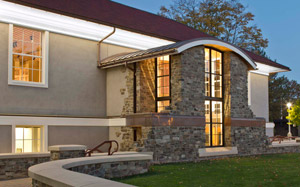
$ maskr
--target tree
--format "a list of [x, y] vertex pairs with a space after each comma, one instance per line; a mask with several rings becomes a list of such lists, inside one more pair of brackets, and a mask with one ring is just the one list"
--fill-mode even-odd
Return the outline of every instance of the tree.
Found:
[[286, 118], [288, 119], [292, 122], [290, 123], [293, 124], [297, 126], [300, 126], [300, 99], [296, 101], [292, 106], [290, 110], [286, 110], [289, 112], [289, 116]]
[[286, 105], [289, 101], [290, 102], [294, 103], [297, 99], [300, 99], [300, 84], [296, 83], [298, 82], [294, 80], [289, 80], [288, 78], [284, 76], [278, 77], [278, 75], [277, 74], [273, 74], [269, 76], [269, 106], [270, 110], [269, 115], [270, 121], [272, 121], [283, 118], [283, 117], [287, 116], [287, 109]]
[[268, 45], [268, 40], [263, 37], [261, 29], [255, 25], [251, 24], [254, 19], [254, 15], [251, 13], [246, 11], [246, 7], [237, 0], [173, 0], [173, 4], [168, 8], [162, 5], [158, 14], [160, 15], [177, 21], [208, 34], [216, 37], [258, 54], [263, 54]]

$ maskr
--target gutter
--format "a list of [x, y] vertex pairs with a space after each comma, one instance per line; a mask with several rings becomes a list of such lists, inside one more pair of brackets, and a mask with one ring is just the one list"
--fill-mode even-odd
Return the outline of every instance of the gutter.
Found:
[[100, 59], [101, 47], [101, 43], [105, 40], [111, 36], [116, 32], [116, 28], [114, 27], [112, 32], [105, 37], [101, 40], [99, 41], [97, 45], [98, 45], [98, 55], [97, 60], [98, 58], [97, 62], [97, 65], [100, 66]]

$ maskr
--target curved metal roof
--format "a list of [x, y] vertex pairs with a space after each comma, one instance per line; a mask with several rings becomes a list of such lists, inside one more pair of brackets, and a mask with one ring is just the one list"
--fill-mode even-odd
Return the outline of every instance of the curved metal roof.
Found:
[[256, 69], [256, 65], [255, 63], [245, 51], [238, 47], [224, 41], [216, 39], [212, 37], [208, 37], [206, 38], [200, 38], [189, 40], [179, 42], [168, 45], [163, 46], [135, 52], [129, 53], [123, 53], [119, 54], [103, 59], [100, 63], [99, 67], [103, 68], [107, 68], [116, 66], [121, 65], [125, 63], [131, 63], [147, 59], [165, 55], [177, 54], [182, 52], [189, 48], [201, 45], [209, 44], [213, 44], [217, 45], [224, 46], [237, 53], [245, 59], [250, 65], [253, 69]]

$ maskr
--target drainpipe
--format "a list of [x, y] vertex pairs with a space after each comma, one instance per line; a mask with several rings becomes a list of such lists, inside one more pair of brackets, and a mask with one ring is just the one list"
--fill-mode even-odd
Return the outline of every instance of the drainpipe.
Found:
[[101, 47], [101, 43], [115, 33], [116, 29], [115, 27], [114, 27], [112, 32], [105, 37], [101, 40], [98, 42], [98, 59], [97, 57], [98, 61], [97, 59], [97, 64], [99, 67], [100, 63], [100, 57]]

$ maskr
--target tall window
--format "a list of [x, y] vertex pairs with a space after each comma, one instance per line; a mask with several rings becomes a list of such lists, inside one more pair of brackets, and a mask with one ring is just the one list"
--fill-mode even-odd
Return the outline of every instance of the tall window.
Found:
[[9, 63], [10, 70], [9, 73], [9, 83], [17, 85], [27, 85], [44, 87], [48, 85], [46, 85], [46, 72], [47, 66], [45, 54], [46, 49], [45, 49], [47, 41], [48, 32], [43, 32], [36, 30], [10, 25], [10, 55], [11, 55]]
[[157, 112], [161, 112], [163, 110], [168, 106], [170, 106], [170, 61], [170, 57], [168, 56], [165, 56], [157, 58], [156, 69], [156, 93], [157, 97], [156, 102], [157, 108]]
[[42, 82], [42, 32], [19, 27], [14, 27], [13, 32], [13, 75], [12, 79], [14, 80], [32, 82]]
[[40, 152], [41, 150], [41, 128], [39, 127], [16, 127], [16, 136], [15, 134], [16, 140], [16, 148], [15, 152], [17, 153], [36, 152]]
[[223, 94], [222, 83], [223, 79], [222, 74], [223, 72], [222, 67], [223, 67], [222, 62], [222, 53], [216, 50], [208, 48], [205, 48], [205, 94], [206, 98], [205, 103], [205, 112], [206, 126], [205, 130], [206, 136], [206, 146], [224, 146], [223, 139]]

